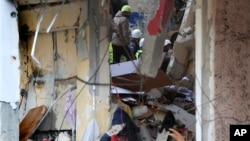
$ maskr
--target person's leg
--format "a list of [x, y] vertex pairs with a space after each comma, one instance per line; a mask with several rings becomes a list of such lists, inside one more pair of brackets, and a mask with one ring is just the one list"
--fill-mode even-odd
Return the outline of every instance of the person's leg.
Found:
[[125, 56], [127, 61], [134, 60], [135, 58], [134, 54], [132, 54], [129, 48], [130, 47], [125, 46], [121, 47], [123, 48], [122, 55], [124, 55]]
[[122, 47], [121, 46], [117, 46], [112, 44], [113, 50], [113, 63], [120, 63], [120, 59], [122, 54], [121, 49]]

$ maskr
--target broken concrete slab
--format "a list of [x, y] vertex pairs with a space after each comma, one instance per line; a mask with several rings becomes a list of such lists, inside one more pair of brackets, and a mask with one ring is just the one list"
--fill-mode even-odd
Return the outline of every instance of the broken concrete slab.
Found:
[[111, 85], [111, 88], [110, 93], [113, 94], [136, 94], [141, 95], [145, 93], [142, 91], [137, 91], [137, 92], [126, 89], [119, 87], [118, 87]]
[[161, 57], [159, 57], [163, 50], [164, 45], [164, 41], [166, 37], [167, 31], [167, 25], [171, 15], [174, 3], [174, 0], [159, 0], [155, 2], [158, 4], [156, 5], [157, 4], [149, 5], [149, 7], [154, 11], [150, 12], [153, 13], [148, 17], [150, 17], [147, 23], [147, 26], [146, 31], [144, 34], [145, 40], [143, 48], [143, 52], [141, 57], [140, 70], [142, 75], [149, 77], [154, 77], [157, 75]]
[[172, 105], [164, 105], [164, 109], [165, 108], [169, 110], [173, 111], [175, 118], [181, 121], [190, 131], [195, 132], [195, 125], [196, 121], [195, 119], [195, 115], [193, 115], [189, 113], [185, 110], [175, 105], [171, 104]]
[[147, 104], [153, 106], [157, 107], [158, 111], [157, 113], [156, 111], [154, 115], [157, 120], [162, 120], [164, 115], [165, 115], [164, 112], [166, 112], [168, 110], [172, 111], [175, 118], [177, 120], [181, 121], [185, 126], [185, 127], [189, 129], [190, 131], [195, 132], [195, 125], [196, 121], [195, 119], [195, 115], [193, 115], [189, 113], [185, 110], [173, 104], [168, 104], [170, 105], [164, 104], [160, 104], [149, 101]]
[[179, 80], [184, 76], [187, 71], [187, 68], [189, 64], [190, 56], [193, 55], [195, 43], [193, 29], [192, 31], [191, 27], [189, 27], [185, 29], [185, 32], [190, 32], [192, 33], [180, 35], [177, 38], [177, 39], [174, 44], [174, 51], [172, 56], [171, 57], [169, 64], [167, 68], [167, 74], [172, 78], [175, 80]]

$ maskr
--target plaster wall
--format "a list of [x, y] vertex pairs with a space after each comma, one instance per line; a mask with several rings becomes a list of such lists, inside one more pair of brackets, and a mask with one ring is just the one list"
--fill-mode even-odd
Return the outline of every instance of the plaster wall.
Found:
[[[76, 121], [76, 140], [81, 140], [85, 131], [87, 131], [88, 124], [92, 119], [96, 119], [98, 126], [97, 130], [101, 136], [108, 128], [110, 123], [109, 102], [109, 80], [110, 80], [108, 59], [109, 27], [110, 22], [109, 11], [109, 2], [103, 3], [99, 1], [91, 0], [89, 4], [87, 1], [82, 2], [78, 1], [65, 4], [62, 8], [50, 32], [46, 34], [46, 30], [54, 16], [60, 7], [60, 5], [47, 7], [40, 27], [36, 45], [35, 55], [41, 63], [40, 67], [31, 59], [30, 54], [39, 15], [43, 7], [31, 9], [25, 9], [20, 12], [20, 31], [23, 35], [21, 43], [22, 70], [21, 83], [21, 88], [27, 89], [28, 93], [24, 98], [21, 108], [20, 117], [22, 118], [28, 111], [31, 108], [43, 105], [50, 107], [54, 100], [59, 97], [72, 86], [77, 85], [77, 90], [73, 91], [72, 98], [76, 98], [75, 103], [77, 112]], [[51, 111], [46, 117], [39, 129], [44, 131], [48, 130], [71, 129], [70, 125], [64, 118], [65, 114], [66, 96], [63, 96], [53, 107]], [[46, 82], [42, 85], [35, 83], [37, 79]], [[55, 50], [55, 46], [57, 47], [56, 52], [56, 61], [54, 56]], [[35, 77], [34, 70], [40, 74]], [[82, 80], [77, 82], [76, 76]], [[95, 106], [95, 112], [91, 111]], [[93, 104], [93, 97], [95, 100], [95, 104]], [[92, 88], [95, 84], [95, 89]], [[56, 77], [56, 83], [54, 80]]]
[[0, 32], [1, 30], [0, 39], [1, 44], [0, 59], [0, 114], [0, 140], [10, 141], [19, 139], [19, 132], [18, 134], [19, 129], [18, 122], [19, 124], [18, 113], [18, 104], [20, 101], [20, 96], [19, 98], [20, 91], [19, 87], [20, 83], [20, 73], [19, 68], [20, 64], [19, 51], [19, 47], [18, 49], [19, 42], [17, 14], [18, 13], [12, 2], [6, 0], [2, 0], [0, 3], [1, 7], [0, 12]]
[[215, 14], [213, 18], [214, 30], [215, 35], [214, 38], [214, 46], [215, 50], [214, 55], [214, 84], [215, 86], [214, 95], [219, 98], [214, 102], [215, 114], [215, 120], [214, 118], [216, 134], [215, 135], [215, 141], [229, 140], [229, 124], [249, 124], [249, 118], [250, 114], [249, 110], [250, 100], [250, 89], [249, 85], [250, 77], [250, 61], [249, 63], [250, 55], [250, 47], [249, 49], [250, 39], [249, 35], [250, 33], [250, 15], [249, 11], [250, 7], [248, 0], [235, 1], [227, 0], [220, 1], [213, 1]]
[[97, 133], [97, 136], [100, 137], [109, 129], [111, 121], [110, 110], [110, 75], [108, 59], [108, 49], [110, 33], [109, 30], [110, 23], [109, 10], [109, 3], [104, 3], [102, 5], [101, 1], [95, 0], [91, 0], [88, 8], [89, 16], [85, 26], [80, 29], [85, 31], [87, 47], [89, 53], [88, 58], [84, 59], [78, 59], [77, 70], [77, 76], [86, 82], [77, 81], [77, 92], [79, 95], [77, 99], [77, 127], [76, 140], [81, 140], [87, 137], [86, 133], [93, 129], [90, 123], [94, 120], [97, 124], [97, 126], [91, 134]]
[[219, 1], [202, 1], [198, 0], [196, 3], [197, 8], [196, 13], [196, 92], [197, 120], [196, 129], [197, 131], [196, 140], [209, 141], [213, 140], [218, 141], [228, 141], [230, 136], [229, 134], [230, 125], [235, 124], [249, 124], [249, 86], [248, 84], [250, 79], [249, 70], [249, 49], [248, 47], [250, 42], [249, 37], [249, 28], [250, 16], [248, 12], [249, 6], [249, 1], [245, 0], [239, 1], [231, 1], [227, 0]]
[[[39, 7], [32, 9], [24, 9], [20, 11], [19, 22], [19, 26], [21, 38], [20, 46], [21, 62], [21, 84], [20, 88], [26, 90], [28, 94], [22, 97], [22, 102], [20, 106], [20, 111], [19, 115], [21, 120], [25, 115], [29, 109], [43, 105], [46, 105], [48, 109], [57, 98], [71, 87], [76, 85], [77, 65], [77, 50], [75, 40], [77, 29], [83, 22], [87, 12], [83, 10], [87, 6], [80, 2], [72, 2], [64, 5], [49, 33], [45, 32], [51, 21], [61, 5], [46, 7], [45, 13], [42, 20], [38, 35], [36, 45], [35, 54], [42, 66], [38, 66], [31, 58], [30, 54], [34, 39], [34, 35], [39, 15], [43, 7]], [[68, 121], [64, 120], [66, 101], [66, 96], [63, 96], [53, 107], [39, 128], [39, 130], [48, 130], [71, 129]], [[76, 91], [72, 91], [72, 96], [76, 96]], [[39, 81], [44, 83], [40, 85]]]
[[[0, 31], [2, 32], [0, 35], [1, 48], [0, 55], [0, 101], [4, 101], [12, 104], [14, 109], [18, 107], [17, 106], [16, 103], [19, 102], [20, 98], [19, 97], [20, 73], [18, 69], [20, 65], [19, 54], [19, 47], [18, 49], [19, 42], [17, 14], [18, 14], [16, 9], [12, 3], [8, 1], [4, 0], [6, 1], [1, 1], [1, 5], [4, 7], [0, 9], [0, 21], [1, 19], [0, 26]], [[12, 17], [12, 14], [16, 14], [14, 15]], [[12, 88], [8, 86], [13, 86]]]

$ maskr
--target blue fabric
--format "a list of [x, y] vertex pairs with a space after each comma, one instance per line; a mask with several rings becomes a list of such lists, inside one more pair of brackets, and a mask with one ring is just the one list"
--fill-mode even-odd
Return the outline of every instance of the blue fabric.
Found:
[[121, 124], [124, 123], [124, 118], [126, 118], [127, 117], [125, 111], [124, 112], [121, 108], [117, 108], [115, 112], [114, 113], [114, 114], [111, 125]]
[[106, 133], [101, 137], [100, 141], [110, 141], [111, 139], [111, 137], [107, 134]]
[[132, 54], [135, 55], [138, 50], [140, 49], [139, 44], [139, 42], [137, 42], [133, 39], [130, 40], [129, 48]]

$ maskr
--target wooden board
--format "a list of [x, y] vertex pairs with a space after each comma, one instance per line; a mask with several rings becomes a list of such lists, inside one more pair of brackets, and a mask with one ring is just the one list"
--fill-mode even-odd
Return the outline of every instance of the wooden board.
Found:
[[[116, 77], [112, 77], [112, 81], [114, 86], [120, 87], [128, 90], [136, 92], [141, 91], [146, 91], [146, 92], [152, 89], [153, 88], [164, 87], [162, 86], [172, 85], [173, 83], [173, 82], [163, 71], [159, 70], [155, 78], [150, 78], [146, 77], [142, 85], [142, 89], [140, 89], [140, 83], [139, 83], [141, 78], [140, 75], [136, 74], [135, 73], [122, 76]], [[127, 85], [122, 85], [125, 84]]]
[[37, 107], [29, 110], [29, 111], [25, 117], [23, 119], [19, 125], [19, 141], [27, 141], [29, 137], [45, 113], [46, 112], [46, 108], [43, 104], [43, 106]]

